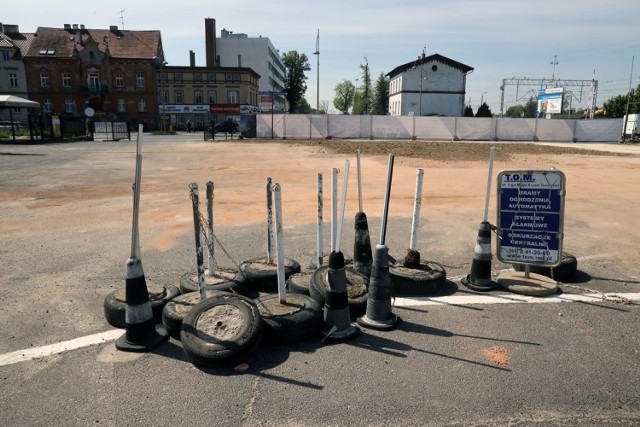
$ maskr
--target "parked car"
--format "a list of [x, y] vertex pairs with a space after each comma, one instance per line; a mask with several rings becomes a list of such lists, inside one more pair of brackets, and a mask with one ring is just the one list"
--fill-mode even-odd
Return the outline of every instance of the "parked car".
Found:
[[[0, 130], [12, 130], [11, 121], [0, 121]], [[13, 121], [14, 130], [18, 131], [18, 130], [22, 129], [23, 126], [21, 122], [17, 122]]]
[[234, 121], [225, 121], [217, 124], [213, 126], [213, 132], [211, 133], [238, 133], [239, 131], [239, 125]]

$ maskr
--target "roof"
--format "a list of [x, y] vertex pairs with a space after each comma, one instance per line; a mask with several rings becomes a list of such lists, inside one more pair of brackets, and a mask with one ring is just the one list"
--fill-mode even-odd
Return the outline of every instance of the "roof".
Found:
[[418, 58], [418, 59], [399, 66], [393, 69], [393, 70], [386, 74], [386, 76], [392, 78], [416, 66], [432, 62], [439, 62], [459, 70], [464, 73], [467, 73], [475, 69], [474, 68], [459, 62], [458, 62], [436, 53], [432, 55]]
[[19, 50], [22, 56], [26, 55], [28, 49], [34, 38], [34, 33], [24, 33], [4, 32], [0, 32], [0, 47], [10, 47]]
[[74, 56], [74, 48], [81, 52], [87, 43], [94, 42], [101, 52], [109, 51], [110, 56], [114, 58], [131, 59], [154, 59], [162, 51], [160, 30], [144, 31], [120, 30], [114, 26], [109, 29], [87, 29], [81, 28], [73, 29], [38, 27], [33, 41], [26, 56], [31, 57], [39, 57], [44, 56], [58, 58], [70, 58]]

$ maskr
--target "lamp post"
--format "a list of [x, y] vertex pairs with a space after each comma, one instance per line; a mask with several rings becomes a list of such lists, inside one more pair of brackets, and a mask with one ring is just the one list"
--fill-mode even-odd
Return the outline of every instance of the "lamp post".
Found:
[[[159, 104], [158, 109], [159, 115], [158, 119], [160, 124], [160, 129], [163, 133], [165, 131], [163, 118], [164, 112], [164, 98], [162, 90], [160, 88], [160, 83], [158, 83], [162, 81], [162, 75], [163, 67], [169, 63], [164, 60], [160, 61], [159, 62], [159, 76], [157, 85], [158, 91]], [[155, 56], [154, 59], [159, 61], [160, 57]]]
[[313, 55], [316, 55], [317, 59], [317, 96], [316, 113], [320, 112], [319, 111], [319, 58], [320, 54], [319, 47], [319, 28], [317, 32], [316, 45], [316, 49], [313, 53]]

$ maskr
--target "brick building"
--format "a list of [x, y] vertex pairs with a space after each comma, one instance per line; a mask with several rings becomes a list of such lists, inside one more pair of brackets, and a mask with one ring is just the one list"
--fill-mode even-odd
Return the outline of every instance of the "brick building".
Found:
[[120, 30], [116, 25], [107, 29], [86, 29], [83, 25], [65, 24], [63, 28], [38, 27], [24, 60], [29, 99], [40, 103], [43, 113], [79, 117], [93, 116], [93, 120], [113, 120], [129, 122], [133, 128], [138, 123], [145, 124], [147, 129], [158, 128], [158, 103], [156, 74], [164, 59], [160, 31], [140, 31]]

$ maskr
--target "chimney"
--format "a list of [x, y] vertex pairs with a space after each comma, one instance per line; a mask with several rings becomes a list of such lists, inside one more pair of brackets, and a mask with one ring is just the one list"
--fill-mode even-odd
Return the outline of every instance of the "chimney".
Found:
[[216, 67], [216, 59], [217, 55], [216, 48], [216, 34], [215, 19], [209, 18], [205, 18], [205, 32], [206, 54], [206, 67]]
[[71, 31], [71, 24], [64, 24], [64, 30], [69, 31]]
[[192, 50], [191, 49], [189, 53], [190, 57], [190, 67], [194, 67], [196, 66], [195, 57], [195, 52]]

